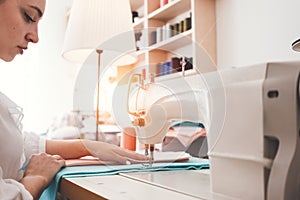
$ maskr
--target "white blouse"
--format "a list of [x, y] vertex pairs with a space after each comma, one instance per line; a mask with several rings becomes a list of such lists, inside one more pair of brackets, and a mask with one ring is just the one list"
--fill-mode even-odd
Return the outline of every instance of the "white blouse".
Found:
[[0, 92], [0, 200], [32, 200], [31, 194], [27, 191], [23, 185], [18, 182], [23, 176], [24, 169], [31, 155], [43, 152], [45, 152], [45, 139], [33, 133], [22, 133], [21, 129], [22, 123], [21, 123], [23, 115], [21, 108], [19, 107], [6, 96]]

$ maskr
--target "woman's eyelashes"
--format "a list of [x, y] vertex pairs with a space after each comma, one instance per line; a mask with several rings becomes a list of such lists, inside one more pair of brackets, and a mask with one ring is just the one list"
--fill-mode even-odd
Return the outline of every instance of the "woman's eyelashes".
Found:
[[34, 23], [37, 21], [26, 12], [24, 12], [25, 20], [26, 22], [30, 23]]

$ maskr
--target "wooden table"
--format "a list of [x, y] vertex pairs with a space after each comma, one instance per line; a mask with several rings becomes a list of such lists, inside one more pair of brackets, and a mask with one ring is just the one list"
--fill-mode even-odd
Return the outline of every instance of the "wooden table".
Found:
[[203, 170], [159, 171], [153, 172], [142, 172], [122, 173], [118, 175], [84, 177], [76, 178], [63, 178], [60, 185], [59, 192], [61, 195], [67, 199], [74, 200], [86, 200], [84, 199], [93, 200], [111, 199], [122, 200], [152, 200], [161, 199], [184, 200], [207, 199], [211, 199], [209, 169], [205, 169]]

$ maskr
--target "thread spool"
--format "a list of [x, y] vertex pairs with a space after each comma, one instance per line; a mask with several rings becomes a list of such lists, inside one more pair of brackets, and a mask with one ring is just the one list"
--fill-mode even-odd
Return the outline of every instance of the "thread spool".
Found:
[[123, 128], [121, 139], [121, 146], [122, 148], [134, 151], [136, 150], [136, 133], [134, 128], [132, 127], [127, 127]]

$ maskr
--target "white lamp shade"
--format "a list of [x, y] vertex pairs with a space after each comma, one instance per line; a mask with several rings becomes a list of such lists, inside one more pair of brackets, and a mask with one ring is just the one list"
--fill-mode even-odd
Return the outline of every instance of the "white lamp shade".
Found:
[[[132, 18], [129, 0], [75, 0], [71, 9], [70, 16], [65, 36], [65, 39], [62, 53], [64, 58], [72, 62], [81, 63], [90, 55], [90, 53], [96, 49], [115, 51], [123, 51], [120, 53], [133, 52], [135, 49], [135, 40], [132, 25]], [[108, 42], [110, 39], [124, 33], [124, 37], [117, 37], [123, 39], [117, 42]], [[132, 62], [132, 60], [128, 62]]]

